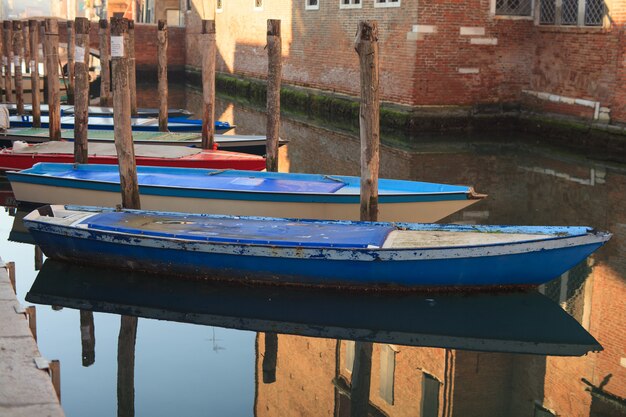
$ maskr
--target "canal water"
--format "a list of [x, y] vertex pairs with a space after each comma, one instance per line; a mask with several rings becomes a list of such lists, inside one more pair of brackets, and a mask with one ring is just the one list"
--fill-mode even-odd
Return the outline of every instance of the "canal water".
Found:
[[[19, 221], [26, 211], [9, 207], [0, 214], [0, 257], [16, 263], [18, 297], [22, 303], [37, 305], [37, 340], [44, 358], [61, 360], [61, 402], [68, 416], [349, 416], [351, 407], [364, 404], [368, 416], [619, 416], [625, 414], [626, 369], [626, 167], [594, 160], [559, 149], [539, 147], [540, 138], [521, 139], [504, 134], [491, 138], [431, 138], [413, 143], [411, 151], [382, 147], [380, 177], [472, 185], [488, 198], [443, 221], [471, 224], [587, 225], [613, 232], [613, 239], [585, 262], [535, 292], [506, 294], [381, 294], [226, 286], [211, 283], [177, 282], [111, 270], [83, 268], [52, 262], [36, 265], [35, 247]], [[359, 175], [359, 141], [353, 134], [335, 132], [305, 120], [284, 118], [280, 132], [290, 143], [280, 150], [280, 171]], [[239, 134], [265, 134], [263, 112], [221, 100], [215, 116], [235, 124]], [[198, 113], [202, 95], [194, 89], [174, 88], [170, 95], [170, 107], [185, 107]], [[370, 397], [359, 398], [350, 391], [359, 366], [370, 380]], [[362, 342], [373, 342], [371, 365], [357, 360]], [[152, 92], [148, 87], [139, 94], [141, 107], [157, 107]], [[11, 202], [10, 187], [3, 184], [5, 205]]]

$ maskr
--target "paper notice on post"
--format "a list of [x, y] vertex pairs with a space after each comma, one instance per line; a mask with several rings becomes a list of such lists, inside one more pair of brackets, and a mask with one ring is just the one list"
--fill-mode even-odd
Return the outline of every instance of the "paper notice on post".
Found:
[[124, 37], [122, 36], [111, 36], [111, 57], [124, 57]]
[[80, 46], [75, 46], [75, 63], [85, 63], [85, 48], [84, 48]]

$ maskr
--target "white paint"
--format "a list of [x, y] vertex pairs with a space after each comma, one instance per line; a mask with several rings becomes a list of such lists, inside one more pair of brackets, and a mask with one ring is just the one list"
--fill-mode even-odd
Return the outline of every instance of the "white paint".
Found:
[[460, 27], [460, 35], [463, 36], [484, 36], [485, 34], [485, 28], [483, 27]]
[[626, 357], [622, 357], [620, 360], [620, 364], [621, 366], [626, 368]]
[[75, 47], [75, 63], [85, 63], [85, 48], [77, 45]]
[[481, 71], [480, 70], [479, 68], [459, 68], [458, 71], [459, 73], [464, 74], [477, 74]]
[[418, 33], [436, 33], [437, 31], [437, 26], [433, 25], [413, 25], [412, 27], [412, 31]]
[[497, 38], [471, 38], [470, 40], [470, 44], [479, 45], [496, 45], [499, 43], [498, 42]]
[[124, 47], [124, 37], [122, 36], [111, 36], [111, 57], [125, 57], [124, 52], [125, 54]]
[[[610, 109], [607, 107], [600, 107], [600, 102], [586, 99], [572, 98], [544, 92], [540, 92], [529, 90], [522, 90], [523, 93], [529, 95], [536, 97], [540, 99], [555, 102], [560, 102], [565, 104], [576, 105], [593, 108], [594, 110], [594, 120], [599, 120], [601, 112], [605, 113], [610, 112]], [[603, 110], [601, 109], [606, 109], [606, 112]]]
[[407, 41], [416, 41], [420, 39], [420, 34], [415, 32], [408, 32], [407, 31], [406, 36]]

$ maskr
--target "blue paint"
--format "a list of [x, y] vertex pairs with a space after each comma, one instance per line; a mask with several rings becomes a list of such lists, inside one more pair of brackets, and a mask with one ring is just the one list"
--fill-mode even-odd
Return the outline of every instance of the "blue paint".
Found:
[[[231, 170], [226, 171], [202, 169], [137, 166], [137, 173], [141, 194], [176, 197], [262, 201], [354, 204], [359, 202], [360, 178], [351, 176], [333, 176], [310, 174], [258, 172]], [[119, 168], [115, 165], [81, 165], [49, 163], [37, 163], [32, 168], [16, 172], [8, 172], [7, 176], [10, 181], [44, 185], [111, 192], [119, 192]], [[379, 179], [379, 203], [422, 202], [456, 200], [468, 200], [471, 187], [432, 183], [386, 179]]]
[[[85, 221], [91, 228], [83, 229], [25, 219], [24, 223], [48, 257], [82, 263], [122, 267], [145, 271], [209, 278], [216, 272], [231, 275], [234, 279], [326, 285], [405, 286], [461, 286], [534, 285], [546, 282], [558, 276], [583, 260], [610, 238], [610, 234], [594, 231], [585, 227], [468, 226], [426, 224], [397, 225], [381, 222], [317, 221], [205, 215], [186, 215], [145, 211], [125, 211], [119, 214], [111, 209], [85, 208], [86, 212], [105, 213]], [[380, 249], [362, 247], [369, 240], [381, 244], [384, 235], [396, 227], [417, 230], [464, 231], [481, 231], [495, 233], [558, 233], [523, 242], [428, 248]], [[327, 249], [329, 245], [319, 244], [321, 233], [303, 242], [308, 246], [296, 248], [299, 231], [310, 232], [316, 229], [330, 231], [330, 236], [346, 247]], [[189, 239], [189, 234], [202, 235], [202, 225], [221, 225], [204, 236], [215, 237], [215, 242], [201, 242], [197, 238]], [[241, 241], [237, 241], [237, 232], [228, 231], [221, 236], [218, 229], [228, 230], [229, 223], [239, 222]], [[344, 235], [344, 231], [356, 232], [360, 228], [367, 229], [351, 242], [352, 237]], [[173, 235], [158, 223], [175, 222]], [[68, 210], [78, 211], [79, 207], [66, 206]]]

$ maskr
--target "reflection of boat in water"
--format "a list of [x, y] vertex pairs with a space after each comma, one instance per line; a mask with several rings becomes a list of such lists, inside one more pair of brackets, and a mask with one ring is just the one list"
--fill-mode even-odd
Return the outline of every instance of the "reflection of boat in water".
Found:
[[426, 346], [485, 351], [525, 353], [572, 356], [602, 349], [598, 342], [554, 302], [537, 292], [453, 294], [341, 292], [315, 289], [241, 286], [229, 285], [213, 281], [199, 282], [168, 280], [157, 276], [134, 273], [123, 274], [47, 260], [44, 264], [26, 298], [30, 302], [94, 311], [255, 331], [284, 333], [306, 336], [366, 341], [413, 346]]
[[11, 229], [9, 233], [8, 240], [12, 242], [23, 243], [34, 245], [36, 244], [30, 233], [24, 225], [23, 220], [24, 216], [28, 214], [33, 209], [37, 207], [32, 205], [28, 206], [20, 206], [13, 210], [8, 213], [13, 219], [13, 223]]

